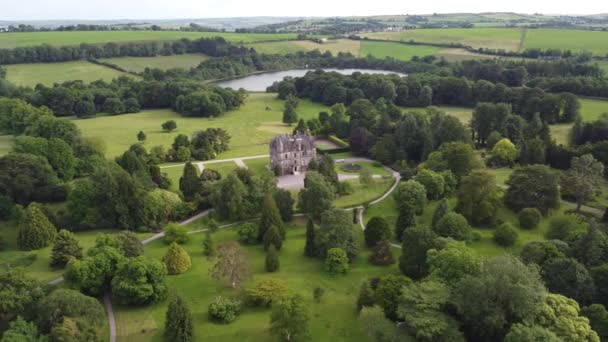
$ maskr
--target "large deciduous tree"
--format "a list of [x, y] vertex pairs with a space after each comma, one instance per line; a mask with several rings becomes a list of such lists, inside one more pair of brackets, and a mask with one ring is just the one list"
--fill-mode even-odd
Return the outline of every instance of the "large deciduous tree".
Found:
[[353, 260], [359, 252], [358, 241], [358, 236], [352, 224], [351, 217], [348, 212], [341, 210], [335, 209], [324, 212], [321, 217], [321, 222], [319, 227], [315, 234], [315, 246], [318, 252], [318, 257], [325, 258], [329, 249], [338, 247], [345, 251], [349, 259]]
[[418, 226], [406, 229], [403, 235], [402, 254], [399, 261], [399, 267], [402, 273], [414, 279], [420, 279], [427, 275], [428, 271], [427, 258], [427, 251], [430, 249], [435, 247], [434, 242], [436, 236], [430, 228], [426, 226]]
[[64, 267], [68, 262], [72, 258], [81, 259], [83, 255], [83, 249], [80, 245], [79, 241], [72, 232], [62, 229], [58, 233], [51, 252], [51, 258], [50, 265], [53, 267]]
[[270, 321], [270, 331], [282, 340], [287, 341], [300, 341], [308, 338], [309, 330], [309, 311], [302, 297], [298, 295], [286, 298], [273, 305]]
[[20, 220], [17, 238], [17, 244], [21, 250], [36, 250], [47, 246], [55, 240], [57, 233], [55, 226], [49, 221], [40, 207], [36, 204], [32, 202], [26, 209]]
[[167, 309], [166, 314], [164, 336], [166, 341], [179, 342], [189, 342], [194, 341], [194, 330], [192, 314], [188, 305], [181, 296], [175, 294], [172, 298]]
[[557, 174], [547, 166], [543, 165], [532, 165], [516, 169], [511, 175], [507, 181], [508, 189], [504, 198], [506, 205], [517, 212], [524, 208], [533, 207], [545, 214], [551, 209], [559, 208], [560, 194]]
[[112, 292], [120, 303], [132, 305], [139, 305], [157, 302], [166, 298], [168, 291], [166, 280], [167, 270], [165, 265], [161, 261], [142, 256], [125, 260], [118, 265], [116, 272], [111, 282]]
[[320, 173], [312, 171], [313, 172], [307, 172], [304, 183], [306, 187], [300, 191], [298, 205], [302, 211], [310, 214], [315, 220], [319, 220], [321, 218], [321, 214], [332, 207], [332, 202], [335, 196], [335, 190], [332, 184], [325, 179]]
[[501, 204], [499, 191], [496, 186], [495, 177], [490, 173], [483, 171], [475, 171], [470, 175], [462, 179], [461, 185], [457, 195], [458, 201], [455, 210], [464, 216], [470, 222], [474, 225], [494, 224], [496, 220], [496, 213]]
[[604, 171], [604, 166], [601, 162], [596, 160], [591, 154], [586, 154], [580, 157], [573, 157], [571, 163], [570, 169], [560, 178], [561, 182], [561, 187], [562, 193], [565, 197], [574, 199], [577, 205], [577, 211], [579, 211], [583, 203], [592, 199], [594, 195], [595, 190], [600, 186], [603, 179]]
[[217, 260], [209, 272], [214, 279], [223, 281], [232, 288], [239, 288], [250, 276], [251, 272], [246, 253], [237, 242], [229, 242], [218, 245], [217, 250]]

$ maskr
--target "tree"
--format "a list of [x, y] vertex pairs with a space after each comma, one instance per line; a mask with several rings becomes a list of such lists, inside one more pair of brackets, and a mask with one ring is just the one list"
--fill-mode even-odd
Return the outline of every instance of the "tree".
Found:
[[143, 131], [139, 131], [137, 135], [137, 140], [140, 142], [144, 142], [146, 139], [146, 135]]
[[180, 177], [179, 182], [179, 188], [183, 195], [186, 200], [191, 201], [195, 196], [195, 195], [200, 193], [202, 189], [202, 184], [199, 178], [198, 171], [196, 167], [189, 161], [185, 164], [182, 177]]
[[375, 216], [371, 218], [368, 222], [364, 231], [365, 240], [367, 247], [374, 247], [378, 242], [382, 240], [386, 240], [390, 239], [391, 235], [391, 230], [388, 223], [384, 218]]
[[464, 338], [458, 330], [457, 322], [448, 315], [442, 311], [442, 307], [448, 302], [450, 291], [446, 285], [438, 281], [432, 280], [427, 280], [422, 282], [411, 282], [403, 287], [401, 296], [399, 298], [398, 315], [404, 321], [405, 329], [418, 340], [425, 341], [434, 341], [444, 339], [452, 341], [459, 340], [464, 342]]
[[15, 320], [10, 322], [8, 330], [4, 331], [2, 337], [1, 342], [14, 342], [18, 341], [27, 342], [44, 342], [48, 340], [40, 335], [36, 326], [33, 322], [26, 321], [19, 315]]
[[399, 341], [399, 334], [396, 325], [386, 318], [380, 306], [364, 307], [359, 314], [359, 322], [363, 332], [368, 336], [368, 341], [375, 342], [395, 342]]
[[450, 211], [449, 206], [447, 199], [443, 198], [439, 203], [436, 208], [432, 218], [432, 228], [435, 228], [436, 224]]
[[389, 265], [394, 264], [395, 260], [391, 249], [392, 247], [388, 240], [384, 239], [379, 241], [373, 248], [370, 255], [369, 260], [372, 264], [377, 265]]
[[608, 336], [608, 312], [604, 306], [600, 304], [593, 304], [587, 307], [583, 307], [580, 312], [581, 315], [589, 319], [590, 324], [592, 329], [599, 335], [601, 341], [605, 340]]
[[346, 252], [349, 260], [353, 260], [359, 252], [358, 243], [358, 236], [354, 228], [349, 214], [343, 210], [333, 209], [322, 213], [320, 226], [315, 233], [315, 246], [319, 257], [325, 259], [330, 248], [339, 248]]
[[192, 153], [191, 149], [185, 146], [179, 146], [176, 151], [176, 161], [181, 162], [189, 162], [191, 159]]
[[442, 162], [442, 168], [438, 169], [428, 166], [428, 168], [438, 172], [444, 169], [450, 170], [455, 175], [457, 179], [461, 179], [463, 176], [467, 175], [474, 169], [479, 167], [480, 163], [474, 150], [470, 144], [461, 142], [452, 142], [448, 143], [444, 143], [436, 152], [429, 154], [429, 160], [433, 154]]
[[587, 233], [587, 224], [574, 215], [567, 215], [557, 215], [551, 218], [549, 224], [549, 228], [545, 235], [546, 239], [555, 239], [564, 241], [570, 243], [572, 243], [578, 239], [578, 237]]
[[403, 233], [402, 253], [399, 262], [399, 267], [402, 273], [413, 279], [422, 279], [428, 272], [428, 266], [426, 263], [428, 250], [434, 247], [434, 241], [436, 236], [431, 229], [426, 226], [417, 226], [408, 229]]
[[439, 199], [444, 195], [445, 187], [445, 183], [444, 179], [440, 174], [430, 170], [424, 169], [418, 172], [414, 178], [414, 180], [420, 183], [425, 187], [427, 196], [429, 200], [435, 200]]
[[252, 223], [245, 223], [238, 228], [237, 233], [239, 237], [239, 242], [243, 243], [244, 244], [251, 244], [249, 245], [255, 244], [258, 242], [257, 237], [257, 231], [258, 229], [256, 225]]
[[521, 259], [525, 264], [534, 263], [542, 267], [543, 264], [549, 260], [556, 258], [560, 258], [565, 257], [569, 250], [569, 246], [564, 242], [560, 240], [548, 240], [546, 241], [533, 241], [524, 245], [521, 255]]
[[518, 156], [519, 152], [516, 146], [507, 138], [503, 138], [495, 144], [492, 150], [492, 162], [493, 162], [500, 166], [512, 166]]
[[181, 274], [185, 272], [191, 268], [191, 259], [187, 252], [180, 246], [174, 241], [169, 247], [167, 251], [162, 260], [167, 268], [167, 273], [170, 275], [174, 275]]
[[457, 240], [463, 241], [471, 239], [472, 233], [471, 228], [468, 223], [465, 217], [457, 213], [451, 212], [444, 215], [437, 223], [433, 228], [433, 231], [438, 235], [444, 237], [448, 237]]
[[563, 341], [555, 335], [552, 331], [540, 326], [535, 325], [529, 326], [517, 323], [512, 326], [509, 332], [505, 337], [505, 342], [519, 342], [523, 341], [532, 342], [558, 342]]
[[332, 207], [332, 203], [335, 196], [335, 191], [333, 187], [320, 173], [313, 171], [306, 172], [304, 183], [306, 187], [300, 191], [298, 205], [302, 211], [311, 215], [313, 219], [318, 220], [321, 218], [321, 214]]
[[92, 297], [87, 296], [75, 290], [67, 289], [56, 289], [47, 296], [39, 303], [37, 311], [37, 324], [41, 331], [46, 333], [50, 332], [53, 327], [61, 322], [68, 317], [84, 319], [90, 325], [98, 329], [100, 329], [105, 319], [104, 309], [99, 301]]
[[541, 213], [535, 208], [524, 208], [519, 212], [518, 216], [520, 227], [526, 229], [532, 229], [536, 227], [542, 217]]
[[537, 208], [541, 213], [546, 214], [548, 210], [558, 208], [560, 200], [558, 178], [556, 174], [548, 166], [542, 165], [531, 165], [522, 167], [515, 170], [506, 182], [508, 189], [505, 194], [504, 200], [506, 205], [515, 211], [519, 211], [524, 208]]
[[340, 274], [344, 274], [348, 272], [349, 268], [349, 261], [345, 251], [340, 248], [330, 248], [327, 252], [324, 265], [325, 271], [333, 275]]
[[167, 309], [165, 322], [164, 337], [166, 341], [185, 342], [189, 342], [194, 341], [194, 331], [192, 314], [188, 305], [181, 296], [175, 294], [172, 298]]
[[95, 248], [88, 250], [88, 256], [82, 260], [72, 259], [68, 262], [64, 276], [67, 283], [72, 287], [86, 294], [94, 296], [99, 296], [110, 290], [112, 277], [114, 277], [120, 264], [124, 263], [126, 259], [118, 248], [107, 245], [93, 247]]
[[28, 313], [45, 295], [43, 284], [25, 274], [24, 270], [17, 268], [11, 268], [3, 272], [0, 272], [0, 286], [3, 294], [0, 298], [0, 320], [3, 322], [8, 322], [16, 316]]
[[538, 267], [524, 265], [516, 257], [508, 256], [500, 256], [483, 261], [483, 272], [475, 276], [465, 276], [454, 288], [451, 298], [470, 338], [482, 340], [501, 340], [509, 330], [511, 325], [533, 319], [537, 314], [545, 299], [546, 291], [538, 273]]
[[549, 292], [556, 293], [572, 298], [582, 305], [587, 305], [591, 303], [595, 295], [595, 288], [593, 279], [585, 267], [574, 259], [562, 257], [563, 258], [555, 258], [548, 260], [542, 265], [541, 274]]
[[361, 284], [358, 296], [356, 305], [358, 311], [365, 307], [372, 307], [375, 303], [375, 294], [373, 290], [369, 281], [363, 281]]
[[271, 244], [268, 249], [267, 252], [265, 262], [265, 268], [267, 272], [274, 272], [280, 269], [280, 263], [279, 256], [277, 250], [274, 245], [275, 244]]
[[79, 241], [72, 232], [63, 229], [59, 231], [51, 252], [51, 258], [50, 265], [53, 267], [64, 267], [71, 258], [82, 259], [83, 254], [83, 250], [80, 245]]
[[306, 239], [304, 251], [304, 256], [311, 257], [316, 257], [318, 252], [315, 243], [315, 238], [316, 232], [315, 234], [316, 229], [313, 221], [310, 217], [307, 221], [306, 230]]
[[496, 243], [501, 246], [506, 247], [512, 246], [518, 239], [518, 233], [516, 229], [509, 223], [505, 222], [497, 227], [493, 234], [493, 238]]
[[604, 165], [598, 161], [590, 154], [586, 154], [580, 157], [572, 157], [571, 166], [561, 179], [561, 188], [564, 196], [575, 199], [577, 206], [577, 211], [579, 211], [583, 203], [592, 200], [596, 189], [598, 188], [603, 180], [604, 170]]
[[234, 288], [239, 288], [245, 280], [247, 280], [250, 276], [250, 267], [248, 262], [246, 253], [237, 242], [228, 242], [219, 245], [217, 248], [217, 261], [210, 270], [211, 275], [213, 279], [223, 281], [231, 287]]
[[579, 305], [574, 299], [568, 298], [558, 294], [548, 294], [545, 298], [543, 305], [541, 305], [539, 314], [533, 319], [537, 325], [544, 327], [555, 333], [560, 340], [565, 341], [576, 341], [599, 342], [599, 338], [596, 332], [592, 330], [587, 318], [579, 316]]
[[282, 121], [286, 124], [291, 125], [290, 126], [298, 121], [298, 115], [296, 111], [294, 106], [288, 101], [287, 101], [284, 108]]
[[308, 132], [309, 132], [309, 128], [304, 119], [300, 118], [297, 124], [292, 133], [294, 135], [299, 134], [304, 134]]
[[593, 267], [602, 265], [608, 262], [608, 239], [607, 235], [592, 224], [588, 228], [586, 233], [581, 236], [577, 240], [572, 247], [572, 255], [587, 267]]
[[[264, 241], [266, 249], [267, 247], [265, 236], [270, 228], [273, 227], [276, 229], [278, 234], [281, 241], [285, 239], [285, 229], [279, 210], [272, 194], [268, 192], [264, 197], [264, 199], [261, 208], [261, 216], [258, 225], [258, 233], [257, 237], [259, 242]], [[275, 246], [279, 251], [281, 247], [280, 244]]]
[[280, 235], [279, 230], [275, 227], [277, 226], [270, 226], [269, 228], [264, 235], [263, 240], [264, 248], [267, 252], [270, 247], [270, 246], [274, 246], [276, 250], [281, 250], [283, 241]]
[[142, 256], [134, 258], [123, 261], [117, 268], [116, 273], [111, 282], [112, 292], [120, 303], [128, 305], [142, 305], [157, 302], [166, 298], [168, 290], [165, 280], [167, 274], [167, 270], [165, 265], [159, 261]]
[[288, 222], [292, 220], [293, 214], [294, 199], [289, 191], [284, 189], [276, 189], [274, 192], [274, 199], [280, 213], [281, 218], [283, 222]]
[[0, 192], [12, 199], [14, 203], [26, 205], [40, 196], [40, 191], [54, 188], [57, 183], [57, 177], [47, 159], [44, 157], [23, 153], [11, 153], [0, 158]]
[[205, 237], [203, 241], [203, 253], [208, 259], [214, 257], [216, 253], [213, 243], [211, 232], [209, 230], [205, 232]]
[[121, 249], [123, 253], [126, 257], [135, 257], [139, 256], [143, 254], [143, 243], [134, 232], [130, 231], [122, 231], [117, 235], [120, 245]]
[[309, 332], [308, 333], [309, 316], [308, 307], [304, 304], [304, 300], [299, 294], [291, 297], [283, 299], [273, 306], [270, 321], [270, 331], [282, 340], [287, 341], [298, 341], [307, 339]]
[[246, 214], [244, 210], [245, 204], [245, 198], [247, 194], [247, 189], [244, 183], [233, 173], [230, 173], [225, 179], [221, 180], [215, 188], [212, 197], [212, 202], [213, 206], [220, 216], [225, 219], [236, 220], [243, 219]]
[[449, 241], [446, 246], [441, 249], [430, 249], [427, 253], [427, 263], [429, 266], [429, 273], [431, 278], [436, 278], [451, 286], [455, 285], [463, 278], [467, 276], [477, 276], [481, 271], [481, 260], [473, 250], [469, 248], [463, 242]]
[[470, 222], [475, 226], [487, 224], [490, 225], [494, 224], [496, 220], [496, 213], [501, 204], [500, 195], [496, 185], [495, 177], [488, 172], [482, 171], [474, 171], [470, 175], [463, 178], [457, 196], [458, 199], [455, 211], [461, 214]]
[[182, 244], [187, 243], [190, 239], [188, 232], [185, 228], [176, 224], [169, 224], [164, 230], [164, 236], [163, 241], [169, 245], [173, 243]]
[[241, 301], [237, 300], [233, 300], [218, 296], [208, 307], [208, 312], [210, 320], [218, 321], [222, 323], [229, 323], [233, 322], [240, 313], [242, 309]]
[[161, 125], [161, 127], [162, 129], [168, 132], [170, 132], [176, 129], [177, 127], [177, 125], [175, 121], [173, 120], [169, 120], [165, 122]]
[[40, 207], [36, 204], [32, 202], [26, 209], [20, 220], [17, 238], [17, 244], [21, 250], [34, 250], [46, 247], [53, 242], [57, 234], [56, 228], [54, 226], [48, 219]]
[[421, 214], [427, 202], [426, 190], [422, 184], [414, 180], [409, 180], [399, 184], [393, 193], [393, 196], [397, 204], [398, 216], [395, 232], [396, 238], [401, 241], [404, 230], [409, 227], [415, 224], [415, 215]]
[[[386, 317], [394, 321], [398, 319], [398, 305], [401, 294], [404, 287], [412, 283], [412, 280], [404, 276], [398, 275], [389, 275], [381, 277], [377, 282], [377, 285], [374, 294], [374, 302], [383, 308]], [[372, 303], [366, 306], [371, 306], [374, 304]]]

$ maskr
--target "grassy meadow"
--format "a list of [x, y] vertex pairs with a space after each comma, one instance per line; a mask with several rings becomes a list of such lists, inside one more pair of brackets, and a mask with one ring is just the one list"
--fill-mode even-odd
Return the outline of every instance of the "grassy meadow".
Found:
[[80, 43], [99, 44], [111, 42], [118, 43], [149, 41], [172, 41], [184, 38], [195, 39], [206, 37], [215, 37], [220, 36], [229, 41], [237, 43], [241, 42], [246, 43], [258, 41], [266, 41], [292, 39], [296, 38], [297, 34], [286, 33], [282, 34], [242, 33], [208, 32], [159, 31], [71, 31], [59, 32], [35, 32], [13, 33], [4, 33], [0, 35], [0, 46], [4, 48], [10, 48], [48, 44], [55, 46], [62, 46], [79, 45]]
[[370, 41], [361, 41], [361, 50], [360, 55], [364, 57], [370, 55], [379, 58], [391, 57], [397, 59], [407, 61], [416, 56], [421, 57], [438, 53], [442, 49], [437, 47], [416, 45], [409, 45], [397, 43], [393, 43]]
[[[74, 123], [79, 127], [85, 137], [98, 137], [104, 140], [107, 148], [106, 157], [112, 158], [126, 151], [129, 146], [137, 142], [136, 135], [141, 129], [148, 136], [145, 145], [148, 149], [159, 144], [169, 149], [176, 134], [185, 134], [189, 136], [195, 131], [213, 127], [226, 129], [231, 136], [230, 150], [221, 154], [216, 158], [220, 159], [264, 154], [268, 153], [268, 143], [275, 135], [290, 132], [294, 129], [281, 122], [282, 117], [283, 101], [277, 99], [276, 94], [258, 93], [250, 94], [244, 105], [240, 108], [216, 118], [204, 118], [184, 117], [168, 109], [143, 111], [139, 113], [114, 116], [104, 116], [88, 119], [74, 119]], [[300, 118], [309, 119], [317, 116], [318, 112], [327, 108], [322, 105], [303, 100], [299, 104], [297, 111]], [[163, 132], [160, 125], [167, 120], [175, 120], [178, 126], [176, 130], [170, 133]], [[265, 110], [268, 106], [272, 110]]]
[[18, 86], [29, 86], [33, 87], [40, 83], [49, 86], [55, 83], [61, 83], [66, 81], [79, 80], [86, 82], [90, 82], [102, 79], [108, 81], [121, 76], [138, 77], [103, 66], [91, 63], [87, 61], [70, 61], [72, 62], [54, 63], [18, 64], [6, 66], [8, 80]]
[[602, 31], [576, 30], [560, 29], [528, 29], [524, 43], [524, 48], [559, 49], [569, 49], [575, 51], [586, 51], [591, 52], [596, 55], [606, 56], [608, 53], [608, 32]]
[[334, 55], [340, 52], [348, 52], [358, 57], [361, 49], [359, 41], [346, 39], [337, 39], [335, 40], [328, 40], [324, 43], [318, 43], [308, 40], [296, 40], [277, 42], [264, 42], [248, 44], [247, 46], [255, 48], [259, 53], [280, 54], [293, 53], [303, 51], [311, 51], [316, 49], [322, 52], [329, 51]]
[[157, 68], [165, 70], [175, 68], [180, 68], [187, 69], [198, 66], [202, 62], [209, 58], [205, 55], [201, 54], [183, 54], [179, 55], [164, 56], [148, 57], [121, 57], [100, 59], [100, 61], [114, 64], [126, 70], [133, 72], [143, 72], [146, 67], [151, 68]]
[[[350, 272], [343, 276], [331, 276], [322, 271], [323, 266], [320, 260], [307, 258], [302, 255], [305, 241], [305, 233], [304, 222], [297, 222], [287, 227], [287, 238], [280, 253], [281, 269], [275, 273], [265, 273], [264, 268], [264, 260], [265, 254], [261, 246], [245, 246], [254, 277], [246, 284], [250, 286], [263, 279], [271, 279], [286, 282], [290, 293], [303, 295], [310, 308], [310, 325], [311, 341], [366, 341], [366, 336], [359, 332], [355, 307], [356, 296], [361, 282], [366, 278], [398, 273], [397, 266], [381, 267], [370, 265], [367, 261], [368, 251], [364, 249], [352, 264]], [[192, 269], [183, 274], [168, 277], [170, 292], [180, 294], [188, 302], [193, 314], [196, 339], [203, 341], [268, 341], [273, 339], [269, 333], [270, 309], [247, 309], [231, 324], [218, 324], [207, 321], [207, 306], [219, 296], [238, 296], [239, 292], [228, 288], [221, 283], [210, 278], [208, 271], [213, 264], [202, 255], [202, 247], [203, 234], [195, 234], [184, 247], [189, 253], [192, 259]], [[167, 301], [142, 307], [126, 307], [114, 305], [117, 327], [117, 342], [162, 341], [162, 337]], [[146, 246], [145, 255], [159, 259], [166, 253], [167, 247], [160, 239]], [[216, 245], [223, 242], [236, 240], [236, 227], [217, 231], [213, 236]], [[321, 303], [314, 303], [312, 299], [312, 290], [319, 285], [325, 292]], [[198, 228], [200, 223], [194, 223], [192, 229]]]

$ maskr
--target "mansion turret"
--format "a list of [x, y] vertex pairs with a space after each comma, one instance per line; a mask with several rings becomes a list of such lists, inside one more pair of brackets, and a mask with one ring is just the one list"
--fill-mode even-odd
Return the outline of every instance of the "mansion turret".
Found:
[[279, 175], [295, 174], [307, 171], [310, 161], [316, 159], [316, 150], [314, 142], [314, 137], [308, 134], [303, 134], [299, 133], [294, 135], [281, 135], [274, 138], [270, 143], [270, 167]]

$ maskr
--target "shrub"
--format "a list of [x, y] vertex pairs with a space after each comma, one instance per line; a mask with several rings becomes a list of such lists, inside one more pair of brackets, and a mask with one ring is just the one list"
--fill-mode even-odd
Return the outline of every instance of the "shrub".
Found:
[[282, 298], [287, 294], [288, 290], [286, 283], [277, 280], [267, 279], [256, 283], [254, 287], [246, 289], [244, 294], [247, 305], [255, 307], [270, 307], [272, 303]]
[[209, 305], [208, 310], [209, 319], [216, 322], [225, 323], [229, 323], [233, 322], [241, 311], [241, 305], [240, 301], [236, 300], [226, 299], [220, 296], [218, 296], [215, 301]]
[[372, 217], [366, 226], [364, 232], [365, 242], [368, 247], [374, 247], [380, 241], [385, 239], [389, 239], [391, 235], [391, 230], [389, 225], [387, 221], [380, 217]]
[[163, 130], [170, 132], [178, 127], [175, 121], [173, 120], [169, 120], [165, 122], [161, 125], [161, 126]]
[[436, 224], [432, 229], [439, 235], [445, 237], [449, 237], [459, 241], [468, 240], [471, 238], [471, 229], [466, 219], [463, 215], [453, 212], [451, 212], [444, 215]]
[[46, 247], [54, 241], [57, 233], [55, 226], [51, 223], [42, 210], [36, 203], [32, 203], [27, 208], [19, 223], [19, 227], [17, 239], [17, 243], [20, 250], [35, 250]]
[[427, 194], [428, 199], [433, 200], [439, 199], [443, 196], [445, 189], [445, 182], [443, 176], [431, 170], [424, 169], [418, 172], [418, 174], [413, 178], [420, 183], [425, 187]]
[[239, 242], [240, 242], [244, 244], [256, 244], [257, 242], [257, 226], [251, 223], [245, 223], [239, 227], [237, 232], [239, 239], [238, 237]]
[[512, 246], [516, 241], [518, 237], [518, 234], [515, 228], [514, 228], [508, 223], [502, 223], [495, 231], [493, 237], [495, 242], [499, 245], [505, 247]]
[[541, 218], [541, 214], [539, 210], [535, 208], [523, 208], [518, 215], [520, 227], [524, 229], [531, 229], [536, 228]]
[[325, 261], [325, 271], [326, 271], [332, 274], [346, 274], [349, 268], [348, 258], [346, 253], [343, 249], [339, 248], [332, 248], [327, 251], [327, 255]]
[[369, 259], [370, 262], [375, 265], [387, 265], [394, 264], [395, 260], [391, 250], [391, 244], [386, 240], [380, 240], [373, 249]]
[[321, 287], [318, 286], [313, 289], [313, 299], [316, 303], [320, 303], [325, 292], [325, 290]]
[[139, 239], [135, 233], [131, 231], [124, 231], [116, 235], [120, 243], [121, 249], [125, 255], [125, 256], [130, 257], [135, 257], [139, 256], [143, 254], [143, 243]]
[[163, 241], [169, 245], [173, 243], [184, 244], [188, 242], [190, 238], [185, 228], [174, 224], [170, 224], [164, 229], [165, 235]]
[[268, 249], [266, 256], [265, 263], [265, 268], [267, 272], [274, 272], [278, 270], [280, 266], [280, 263], [279, 256], [276, 249], [274, 245], [271, 244]]
[[71, 258], [81, 259], [83, 255], [83, 250], [75, 236], [72, 232], [63, 229], [59, 231], [51, 252], [51, 258], [50, 265], [53, 267], [64, 267]]
[[185, 272], [191, 268], [191, 259], [187, 252], [180, 246], [174, 241], [169, 247], [166, 254], [164, 255], [163, 260], [167, 268], [168, 275], [174, 275], [181, 274]]

